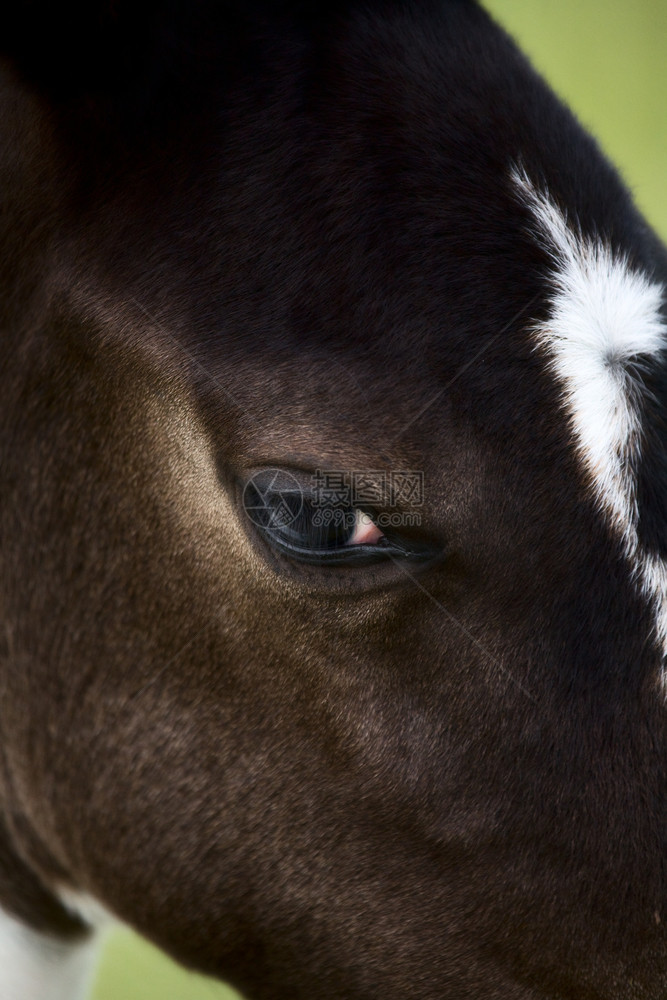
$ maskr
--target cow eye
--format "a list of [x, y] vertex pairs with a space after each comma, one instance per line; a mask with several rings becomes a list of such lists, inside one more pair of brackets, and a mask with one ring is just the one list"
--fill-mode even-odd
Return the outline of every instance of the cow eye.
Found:
[[243, 503], [246, 513], [272, 547], [293, 560], [306, 563], [334, 566], [369, 564], [389, 559], [422, 558], [425, 552], [415, 545], [408, 545], [393, 531], [383, 529], [377, 523], [378, 515], [350, 504], [344, 500], [320, 502], [290, 474], [271, 470], [257, 475], [246, 485], [243, 496]]

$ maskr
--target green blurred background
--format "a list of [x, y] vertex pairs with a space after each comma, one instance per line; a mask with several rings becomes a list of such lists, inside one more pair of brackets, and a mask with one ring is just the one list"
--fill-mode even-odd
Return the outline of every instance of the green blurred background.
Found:
[[[575, 111], [583, 124], [596, 135], [632, 190], [639, 205], [663, 238], [667, 240], [667, 122], [664, 111], [667, 100], [667, 0], [487, 0], [486, 6], [514, 36], [555, 89]], [[232, 990], [179, 969], [142, 941], [123, 930], [112, 934], [104, 951], [92, 1000], [230, 1000], [237, 996]]]

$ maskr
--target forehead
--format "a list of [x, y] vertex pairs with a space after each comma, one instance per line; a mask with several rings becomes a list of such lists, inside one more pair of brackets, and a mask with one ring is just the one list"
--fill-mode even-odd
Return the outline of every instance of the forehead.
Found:
[[553, 304], [554, 251], [519, 175], [548, 199], [573, 233], [609, 248], [610, 256], [653, 281], [663, 265], [658, 246], [636, 214], [615, 173], [510, 42], [478, 6], [465, 0], [440, 4], [386, 5], [381, 13], [341, 12], [313, 23], [287, 17], [268, 24], [239, 20], [231, 47], [228, 30], [214, 33], [206, 57], [188, 65], [178, 100], [165, 117], [162, 135], [143, 142], [139, 171], [121, 157], [104, 229], [133, 268], [151, 268], [168, 311], [179, 312], [186, 337], [208, 369], [262, 399], [264, 408], [289, 422], [295, 399], [308, 408], [311, 426], [325, 410], [317, 393], [335, 391], [337, 411], [358, 420], [357, 396], [362, 395], [380, 423], [404, 422], [439, 392], [438, 415], [450, 405], [501, 426], [517, 419], [507, 404], [519, 384], [525, 405], [543, 406], [546, 383], [536, 376], [547, 368], [535, 351], [534, 323], [546, 320]]
[[286, 20], [263, 27], [240, 24], [235, 44], [243, 54], [231, 63], [223, 40], [205, 68], [188, 66], [188, 85], [168, 114], [163, 135], [140, 151], [138, 171], [126, 162], [117, 182], [120, 199], [130, 196], [137, 225], [150, 230], [163, 266], [181, 274], [190, 299], [225, 312], [217, 333], [230, 339], [253, 318], [253, 337], [303, 346], [333, 344], [400, 352], [428, 341], [438, 349], [501, 327], [539, 290], [546, 257], [528, 231], [529, 213], [510, 178], [513, 165], [520, 165], [538, 186], [544, 187], [584, 231], [600, 233], [635, 257], [651, 251], [615, 174], [506, 38], [473, 3], [457, 0], [439, 5], [388, 6], [381, 15], [354, 12], [313, 27]]

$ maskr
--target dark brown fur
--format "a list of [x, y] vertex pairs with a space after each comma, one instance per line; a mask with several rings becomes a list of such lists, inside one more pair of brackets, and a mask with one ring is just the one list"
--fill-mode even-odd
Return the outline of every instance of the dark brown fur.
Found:
[[[603, 233], [651, 276], [666, 278], [665, 257], [606, 161], [477, 6], [466, 2], [370, 3], [311, 11], [283, 6], [175, 5], [137, 27], [143, 41], [116, 70], [107, 56], [35, 65], [23, 23], [5, 45], [0, 112], [0, 307], [2, 311], [0, 593], [4, 634], [0, 672], [0, 902], [39, 929], [77, 935], [82, 926], [56, 902], [61, 886], [87, 893], [183, 963], [229, 980], [257, 1000], [412, 998], [659, 1000], [667, 991], [665, 844], [665, 708], [649, 614], [585, 489], [557, 392], [527, 329], [547, 309], [546, 255], [535, 245], [508, 179], [509, 162], [522, 162], [589, 231]], [[426, 486], [422, 533], [444, 556], [419, 572], [394, 564], [333, 570], [290, 564], [255, 532], [239, 504], [243, 483], [260, 467], [423, 470]], [[654, 546], [661, 548], [665, 524], [653, 518]]]

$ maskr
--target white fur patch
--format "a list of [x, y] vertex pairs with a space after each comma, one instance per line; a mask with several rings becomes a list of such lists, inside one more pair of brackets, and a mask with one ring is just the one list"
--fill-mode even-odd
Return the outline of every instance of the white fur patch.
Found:
[[621, 539], [638, 585], [654, 607], [657, 637], [667, 657], [667, 568], [664, 562], [648, 555], [639, 544], [637, 528], [636, 470], [642, 447], [640, 404], [643, 388], [633, 364], [659, 355], [667, 345], [667, 329], [660, 313], [665, 289], [632, 270], [626, 258], [614, 253], [608, 245], [581, 235], [545, 191], [538, 190], [524, 171], [514, 168], [511, 179], [535, 218], [537, 235], [553, 259], [551, 316], [534, 331], [551, 360], [551, 367], [562, 387], [565, 406], [570, 416], [579, 451], [601, 510]]
[[93, 897], [87, 894], [62, 887], [57, 890], [57, 897], [64, 907], [74, 916], [79, 918], [92, 929], [102, 931], [110, 928], [112, 924], [116, 922], [116, 918], [100, 903]]
[[90, 987], [95, 964], [98, 943], [94, 936], [82, 942], [69, 943], [34, 931], [0, 909], [0, 997], [4, 1000], [83, 1000]]

